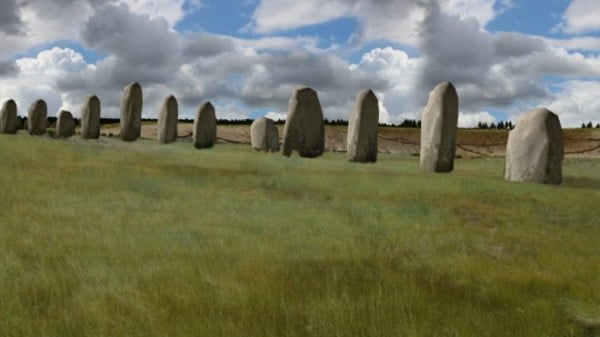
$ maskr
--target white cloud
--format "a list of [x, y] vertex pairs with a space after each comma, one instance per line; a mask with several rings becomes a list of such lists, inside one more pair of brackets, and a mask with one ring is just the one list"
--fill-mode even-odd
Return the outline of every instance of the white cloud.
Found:
[[337, 18], [349, 15], [351, 7], [350, 1], [334, 0], [329, 1], [313, 0], [294, 1], [292, 0], [262, 0], [256, 9], [253, 14], [253, 23], [251, 28], [258, 33], [265, 33], [288, 30], [325, 22]]
[[84, 61], [82, 55], [68, 48], [52, 48], [52, 49], [40, 52], [35, 58], [22, 58], [15, 61], [17, 65], [20, 73], [18, 77], [0, 80], [0, 98], [6, 99], [13, 98], [17, 102], [20, 115], [26, 115], [29, 104], [37, 99], [43, 99], [47, 102], [49, 115], [55, 115], [59, 108], [70, 109], [76, 108], [65, 101], [65, 95], [56, 90], [55, 83], [58, 79], [70, 73], [77, 73], [86, 69], [93, 69], [94, 65], [87, 65]]
[[568, 7], [563, 15], [563, 21], [559, 27], [562, 30], [569, 33], [579, 33], [600, 30], [600, 6], [597, 0], [573, 0], [571, 4]]
[[544, 102], [547, 108], [559, 115], [560, 120], [563, 127], [578, 127], [584, 122], [593, 121], [594, 124], [600, 122], [600, 97], [598, 94], [600, 91], [600, 81], [590, 81], [572, 80], [559, 85], [559, 92], [550, 100]]
[[495, 117], [488, 112], [484, 111], [485, 112], [471, 113], [459, 113], [458, 127], [465, 128], [472, 127], [476, 127], [479, 122], [483, 122], [489, 124], [497, 121]]
[[419, 119], [421, 109], [427, 98], [425, 93], [418, 93], [418, 88], [419, 74], [421, 73], [424, 60], [421, 58], [411, 58], [406, 52], [389, 47], [384, 48], [376, 48], [364, 54], [358, 64], [351, 65], [351, 69], [360, 69], [376, 77], [387, 81], [388, 86], [384, 92], [380, 91], [376, 92], [380, 103], [380, 122], [385, 123], [398, 123], [405, 119]]
[[[151, 19], [160, 18], [165, 18], [171, 27], [172, 27], [186, 15], [183, 7], [185, 0], [118, 0], [118, 3], [123, 3], [128, 5], [132, 12], [139, 14], [143, 14], [148, 15]], [[197, 7], [201, 6], [200, 2], [196, 1], [193, 5]]]
[[[273, 33], [326, 22], [343, 17], [353, 17], [359, 22], [359, 31], [353, 36], [354, 42], [361, 43], [372, 40], [383, 39], [413, 45], [417, 43], [420, 22], [424, 19], [429, 3], [417, 0], [330, 0], [326, 1], [312, 0], [299, 1], [293, 0], [262, 0], [255, 10], [252, 16], [253, 20], [249, 28], [259, 33]], [[479, 22], [482, 27], [491, 21], [499, 12], [495, 9], [496, 0], [447, 0], [434, 2], [445, 13], [458, 16], [463, 19], [468, 18], [473, 18]], [[500, 2], [500, 7], [507, 7], [506, 0]]]

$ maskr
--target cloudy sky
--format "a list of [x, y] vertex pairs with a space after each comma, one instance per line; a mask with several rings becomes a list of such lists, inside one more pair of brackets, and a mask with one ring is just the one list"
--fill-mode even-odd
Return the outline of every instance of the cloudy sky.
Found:
[[102, 116], [117, 117], [122, 88], [133, 80], [141, 82], [144, 93], [144, 117], [155, 117], [165, 96], [173, 93], [178, 98], [181, 118], [192, 117], [197, 106], [206, 99], [216, 105], [218, 118], [241, 118], [262, 116], [283, 117], [293, 88], [300, 84], [310, 85], [318, 91], [326, 117], [347, 119], [357, 91], [372, 87], [380, 99], [380, 121], [395, 123], [407, 118], [418, 118], [430, 91], [438, 82], [449, 80], [456, 84], [460, 98], [460, 126], [515, 118], [518, 114], [538, 106], [545, 106], [559, 114], [563, 126], [576, 126], [588, 121], [600, 122], [600, 6], [597, 0], [245, 0], [233, 1], [206, 0], [0, 0], [0, 100], [15, 98], [22, 116], [35, 98], [46, 99], [51, 117], [61, 108], [70, 110], [78, 117], [85, 97], [95, 93], [102, 100]]

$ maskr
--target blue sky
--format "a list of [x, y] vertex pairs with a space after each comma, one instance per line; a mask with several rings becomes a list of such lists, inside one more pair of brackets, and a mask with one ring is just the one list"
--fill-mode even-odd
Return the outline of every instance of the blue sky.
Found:
[[556, 0], [540, 1], [498, 0], [326, 0], [251, 0], [229, 1], [191, 0], [3, 0], [1, 4], [0, 37], [4, 42], [0, 49], [0, 99], [15, 98], [23, 115], [31, 101], [40, 98], [47, 100], [51, 116], [61, 108], [71, 110], [76, 117], [86, 97], [95, 93], [101, 98], [104, 116], [117, 116], [121, 89], [131, 81], [140, 81], [144, 90], [144, 117], [155, 117], [163, 98], [173, 93], [179, 100], [181, 118], [191, 117], [202, 101], [210, 100], [215, 104], [219, 118], [253, 118], [264, 114], [277, 119], [285, 116], [287, 101], [295, 86], [302, 84], [313, 86], [318, 91], [326, 118], [348, 118], [356, 92], [371, 87], [380, 99], [381, 122], [399, 123], [406, 118], [418, 118], [430, 91], [437, 83], [448, 80], [456, 85], [460, 98], [460, 126], [511, 119], [531, 108], [545, 106], [558, 113], [564, 126], [576, 126], [587, 120], [600, 122], [600, 16], [597, 0]]

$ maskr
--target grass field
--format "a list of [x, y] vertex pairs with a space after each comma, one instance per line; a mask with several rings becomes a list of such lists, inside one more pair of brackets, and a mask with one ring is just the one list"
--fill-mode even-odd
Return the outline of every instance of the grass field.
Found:
[[418, 171], [418, 157], [383, 154], [375, 165], [348, 164], [343, 153], [328, 153], [317, 159], [285, 158], [278, 154], [256, 153], [249, 146], [221, 144], [210, 150], [195, 150], [189, 142], [161, 145], [149, 140], [126, 143], [105, 137], [99, 141], [61, 140], [23, 135], [0, 137], [0, 336], [66, 337], [71, 336], [428, 336], [600, 336], [600, 296], [600, 159], [566, 159], [562, 187], [503, 182], [503, 159], [458, 159], [451, 174], [423, 174]]

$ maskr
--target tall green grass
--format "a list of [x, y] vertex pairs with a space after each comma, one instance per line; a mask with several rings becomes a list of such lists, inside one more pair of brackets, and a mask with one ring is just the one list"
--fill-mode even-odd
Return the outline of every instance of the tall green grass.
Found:
[[348, 164], [343, 154], [329, 153], [318, 159], [285, 158], [280, 155], [254, 152], [249, 146], [218, 144], [211, 150], [196, 150], [188, 143], [161, 145], [149, 140], [127, 143], [105, 138], [99, 141], [60, 140], [22, 135], [0, 137], [0, 336], [376, 336], [579, 336], [593, 334], [600, 315], [600, 161], [596, 159], [566, 159], [562, 187], [504, 182], [502, 159], [458, 159], [453, 174], [421, 174], [416, 157], [381, 155], [377, 164]]

